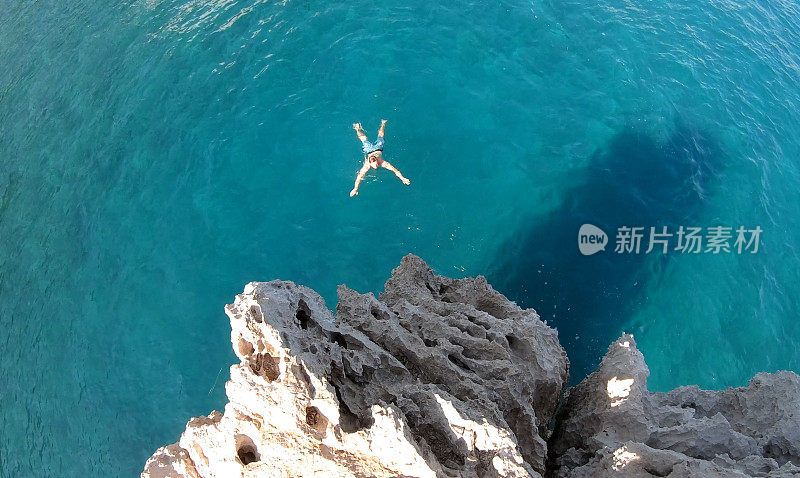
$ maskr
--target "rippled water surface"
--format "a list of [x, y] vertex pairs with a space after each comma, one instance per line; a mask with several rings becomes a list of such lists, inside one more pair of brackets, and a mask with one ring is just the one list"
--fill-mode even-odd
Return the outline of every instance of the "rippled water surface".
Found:
[[[219, 0], [104, 2], [2, 2], [0, 21], [0, 339], [0, 476], [135, 476], [156, 447], [176, 441], [188, 418], [223, 408], [228, 365], [234, 361], [223, 307], [251, 280], [287, 279], [313, 287], [333, 306], [337, 283], [376, 293], [405, 252], [418, 253], [441, 275], [486, 275], [495, 287], [556, 326], [572, 360], [574, 381], [591, 371], [611, 340], [623, 330], [633, 332], [651, 367], [651, 390], [691, 383], [713, 388], [742, 385], [759, 370], [800, 369], [800, 328], [798, 324], [800, 183], [800, 5], [797, 1], [625, 2], [352, 2]], [[764, 230], [758, 254], [614, 255], [611, 248], [592, 257], [578, 255], [575, 235], [583, 222], [601, 225], [612, 237], [617, 226], [759, 226]], [[381, 118], [388, 118], [386, 157], [413, 181], [407, 188], [386, 171], [368, 176], [357, 199], [347, 197], [362, 156], [350, 124], [360, 120], [373, 135]]]

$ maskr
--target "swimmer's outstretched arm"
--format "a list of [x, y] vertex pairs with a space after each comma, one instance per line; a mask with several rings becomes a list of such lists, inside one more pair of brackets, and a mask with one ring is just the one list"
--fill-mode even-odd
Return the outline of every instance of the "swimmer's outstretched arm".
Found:
[[392, 165], [387, 161], [383, 161], [381, 166], [384, 168], [389, 170], [393, 172], [404, 184], [408, 185], [410, 184], [410, 180], [404, 177], [400, 171], [398, 170]]
[[358, 191], [359, 185], [362, 180], [369, 169], [369, 164], [365, 161], [364, 165], [362, 167], [359, 171], [355, 180], [354, 188], [350, 191], [350, 197], [358, 195]]

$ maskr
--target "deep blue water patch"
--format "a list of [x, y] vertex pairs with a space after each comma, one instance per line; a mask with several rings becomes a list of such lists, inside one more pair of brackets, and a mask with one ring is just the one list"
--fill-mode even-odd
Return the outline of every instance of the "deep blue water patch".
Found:
[[[637, 310], [648, 278], [676, 253], [674, 237], [666, 255], [659, 246], [648, 254], [650, 228], [675, 234], [679, 226], [696, 226], [713, 182], [724, 162], [720, 145], [707, 133], [678, 122], [666, 140], [661, 141], [634, 127], [629, 127], [614, 135], [607, 144], [592, 155], [584, 177], [567, 190], [562, 205], [526, 230], [519, 231], [500, 251], [496, 263], [501, 265], [489, 275], [490, 281], [521, 305], [535, 308], [542, 318], [555, 327], [571, 361], [571, 377], [574, 384], [595, 369], [607, 346], [622, 333], [632, 311]], [[592, 255], [582, 255], [578, 248], [578, 232], [583, 223], [597, 226], [607, 234], [605, 249]], [[616, 251], [618, 230], [622, 227], [643, 228], [640, 249]]]

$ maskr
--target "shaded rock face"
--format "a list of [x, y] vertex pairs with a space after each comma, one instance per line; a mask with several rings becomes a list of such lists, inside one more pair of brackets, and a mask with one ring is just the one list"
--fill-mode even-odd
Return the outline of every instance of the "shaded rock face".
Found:
[[649, 371], [631, 335], [622, 335], [609, 349], [597, 370], [568, 392], [558, 414], [549, 452], [548, 476], [562, 477], [647, 476], [671, 477], [800, 476], [800, 377], [791, 372], [758, 373], [746, 387], [719, 391], [704, 391], [695, 386], [680, 387], [667, 393], [653, 393], [646, 390]]
[[231, 342], [240, 363], [231, 366], [225, 410], [190, 420], [179, 442], [159, 449], [147, 462], [141, 477], [469, 477], [800, 477], [800, 377], [791, 372], [755, 375], [747, 387], [707, 392], [695, 386], [681, 387], [664, 394], [647, 391], [649, 371], [632, 335], [624, 335], [610, 346], [598, 369], [568, 391], [558, 409], [570, 365], [553, 329], [544, 324], [533, 310], [523, 310], [492, 289], [483, 277], [455, 280], [435, 275], [421, 259], [409, 254], [394, 271], [379, 299], [340, 286], [336, 316], [326, 308], [320, 296], [310, 289], [282, 281], [249, 284], [225, 310], [231, 321]]
[[142, 477], [321, 476], [359, 476], [522, 477], [541, 476], [546, 467], [548, 427], [568, 378], [568, 361], [554, 330], [546, 326], [533, 310], [523, 310], [492, 289], [482, 277], [457, 280], [436, 276], [421, 259], [409, 254], [394, 271], [378, 301], [371, 293], [362, 295], [341, 285], [335, 318], [315, 291], [287, 282], [250, 283], [226, 310], [232, 325], [231, 341], [240, 363], [231, 367], [231, 380], [225, 385], [229, 401], [223, 412], [191, 420], [178, 443], [158, 450], [147, 462]]

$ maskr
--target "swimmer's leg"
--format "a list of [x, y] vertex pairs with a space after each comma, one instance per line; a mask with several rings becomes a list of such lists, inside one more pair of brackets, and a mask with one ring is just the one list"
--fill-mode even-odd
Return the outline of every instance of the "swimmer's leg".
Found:
[[357, 135], [359, 139], [362, 143], [366, 142], [368, 139], [365, 133], [361, 124], [359, 123], [354, 123], [353, 125], [353, 129], [355, 130]]
[[379, 138], [383, 138], [384, 137], [385, 127], [387, 120], [383, 120], [382, 119], [380, 128], [378, 132], [378, 136]]

